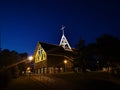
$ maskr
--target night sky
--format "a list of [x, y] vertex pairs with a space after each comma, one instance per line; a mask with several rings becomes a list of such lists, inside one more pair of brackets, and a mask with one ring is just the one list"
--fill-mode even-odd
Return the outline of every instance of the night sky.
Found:
[[65, 35], [69, 42], [72, 47], [75, 47], [81, 37], [87, 42], [85, 43], [90, 43], [95, 42], [96, 38], [106, 33], [114, 36], [120, 38], [120, 1], [118, 0], [0, 0], [0, 21], [1, 41], [1, 48], [4, 49], [14, 50], [20, 53], [27, 52], [29, 55], [34, 53], [35, 48], [38, 41], [59, 45], [62, 34], [61, 27], [63, 24], [66, 28], [65, 29]]

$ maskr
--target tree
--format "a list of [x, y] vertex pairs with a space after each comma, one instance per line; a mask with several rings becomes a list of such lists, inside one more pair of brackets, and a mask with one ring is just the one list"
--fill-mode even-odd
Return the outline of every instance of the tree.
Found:
[[85, 40], [84, 40], [81, 38], [76, 47], [76, 48], [78, 52], [78, 56], [74, 61], [74, 67], [80, 70], [76, 70], [79, 71], [84, 72], [85, 70], [86, 61], [85, 58], [85, 48], [86, 48], [85, 44]]
[[114, 63], [120, 62], [120, 60], [119, 62], [120, 58], [119, 55], [120, 57], [120, 53], [118, 53], [120, 50], [120, 40], [119, 39], [115, 37], [110, 35], [105, 34], [100, 37], [96, 39], [96, 43], [97, 47], [96, 50], [96, 54], [100, 63], [102, 67], [103, 67], [107, 66], [105, 67], [111, 66], [116, 64]]
[[16, 51], [11, 51], [7, 49], [3, 49], [5, 50], [1, 50], [0, 53], [0, 88], [6, 85], [7, 85], [7, 84], [9, 81], [10, 80], [13, 78], [17, 78], [19, 75], [19, 71], [24, 69], [20, 69], [22, 68], [20, 67], [25, 68], [26, 65], [22, 64], [20, 66], [18, 65], [11, 67], [6, 69], [5, 67], [18, 62], [26, 58], [27, 58], [27, 53], [18, 54]]
[[[20, 54], [15, 51], [10, 51], [7, 49], [5, 49], [1, 51], [0, 56], [0, 70], [4, 70], [5, 67], [16, 63], [21, 61], [22, 60], [26, 59], [27, 57], [27, 53], [22, 53]], [[12, 75], [13, 76], [17, 75], [16, 78], [18, 75], [16, 74], [19, 74], [19, 70], [21, 74], [22, 71], [25, 71], [26, 65], [26, 63], [22, 63], [22, 64], [14, 66], [13, 67], [8, 69], [8, 71], [9, 69]]]

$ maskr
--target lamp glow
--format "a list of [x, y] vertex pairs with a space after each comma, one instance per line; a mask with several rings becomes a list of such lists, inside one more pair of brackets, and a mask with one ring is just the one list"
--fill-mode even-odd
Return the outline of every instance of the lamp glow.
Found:
[[67, 62], [67, 60], [64, 60], [65, 65]]
[[29, 55], [28, 60], [32, 61], [33, 60], [33, 56], [30, 56]]

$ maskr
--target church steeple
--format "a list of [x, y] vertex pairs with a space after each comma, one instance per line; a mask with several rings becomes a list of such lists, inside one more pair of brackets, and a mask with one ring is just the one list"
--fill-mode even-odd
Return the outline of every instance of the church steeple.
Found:
[[65, 50], [72, 51], [72, 50], [64, 34], [65, 25], [64, 27], [63, 24], [61, 29], [63, 33], [62, 36], [60, 43], [60, 47], [61, 45]]

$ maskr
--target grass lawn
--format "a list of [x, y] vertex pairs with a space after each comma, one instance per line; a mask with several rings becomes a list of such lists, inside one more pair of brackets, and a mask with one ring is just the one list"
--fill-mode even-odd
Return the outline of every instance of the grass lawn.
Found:
[[65, 80], [75, 82], [81, 80], [87, 80], [91, 79], [102, 80], [114, 82], [120, 84], [120, 78], [118, 78], [114, 77], [107, 73], [103, 72], [91, 72], [81, 73], [77, 73], [69, 72], [71, 73], [66, 73], [52, 74], [50, 76], [58, 78], [65, 79]]
[[103, 72], [88, 72], [84, 73], [69, 73], [53, 74], [51, 75], [52, 77], [64, 79], [66, 81], [70, 83], [69, 86], [73, 86], [75, 90], [76, 89], [79, 89], [77, 88], [84, 90], [97, 90], [95, 89], [100, 90], [102, 89], [103, 90], [105, 89], [110, 90], [108, 89], [113, 90], [118, 89], [120, 90], [120, 78], [116, 78], [111, 76], [107, 73]]

